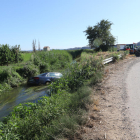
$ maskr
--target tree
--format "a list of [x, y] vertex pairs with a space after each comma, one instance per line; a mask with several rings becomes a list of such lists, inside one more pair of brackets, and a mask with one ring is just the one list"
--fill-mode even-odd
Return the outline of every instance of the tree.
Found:
[[89, 39], [89, 44], [91, 47], [92, 48], [97, 48], [98, 50], [101, 49], [104, 51], [108, 50], [111, 46], [112, 45], [114, 45], [115, 39], [111, 33], [111, 31], [110, 33], [112, 23], [110, 21], [106, 20], [101, 20], [101, 21], [96, 24], [98, 25], [92, 26], [94, 27], [90, 26], [87, 28], [88, 29], [84, 31], [86, 34], [88, 41]]
[[32, 46], [33, 48], [33, 52], [36, 52], [36, 40], [37, 39], [33, 40]]
[[38, 51], [41, 51], [40, 46], [40, 41], [38, 41]]

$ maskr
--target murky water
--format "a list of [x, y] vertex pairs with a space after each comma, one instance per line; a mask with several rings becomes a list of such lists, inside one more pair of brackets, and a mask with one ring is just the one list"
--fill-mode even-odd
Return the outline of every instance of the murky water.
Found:
[[46, 87], [48, 86], [34, 86], [30, 87], [24, 86], [20, 86], [22, 87], [14, 88], [13, 90], [5, 92], [0, 95], [0, 122], [3, 118], [3, 117], [7, 116], [12, 110], [15, 106], [21, 103], [32, 102], [37, 102], [41, 97], [47, 95], [45, 96], [49, 96], [50, 92], [50, 90]]

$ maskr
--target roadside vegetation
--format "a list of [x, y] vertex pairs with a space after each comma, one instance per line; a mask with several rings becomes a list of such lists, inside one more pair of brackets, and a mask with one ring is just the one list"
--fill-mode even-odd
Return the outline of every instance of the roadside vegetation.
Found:
[[[15, 107], [11, 114], [5, 118], [3, 122], [1, 122], [0, 126], [0, 130], [1, 139], [53, 139], [63, 138], [65, 137], [73, 139], [76, 129], [80, 128], [80, 125], [86, 123], [86, 115], [84, 118], [82, 114], [86, 112], [86, 104], [91, 102], [89, 98], [91, 91], [91, 82], [95, 84], [100, 81], [103, 73], [103, 66], [101, 60], [95, 60], [93, 56], [92, 58], [83, 59], [80, 63], [73, 63], [67, 67], [67, 72], [62, 79], [53, 83], [50, 85], [51, 93], [51, 97], [45, 97], [36, 103], [31, 103], [21, 104]], [[101, 76], [96, 77], [97, 73]]]
[[[31, 73], [37, 69], [40, 71], [40, 67], [39, 67], [43, 60], [48, 62], [47, 65], [50, 70], [54, 70], [54, 68], [51, 64], [52, 60], [49, 59], [54, 52], [54, 55], [58, 53], [57, 61], [54, 56], [53, 64], [56, 64], [57, 69], [61, 69], [65, 68], [65, 71], [63, 71], [64, 77], [57, 81], [52, 83], [49, 87], [51, 91], [51, 97], [44, 96], [43, 98], [36, 103], [30, 103], [20, 104], [14, 108], [10, 115], [6, 117], [0, 124], [0, 138], [9, 140], [14, 139], [46, 139], [51, 140], [68, 138], [69, 139], [74, 139], [75, 136], [78, 135], [77, 130], [79, 130], [81, 125], [84, 125], [87, 121], [86, 112], [88, 111], [85, 105], [92, 103], [89, 97], [95, 84], [101, 81], [103, 75], [103, 71], [104, 67], [102, 63], [102, 57], [97, 57], [97, 54], [85, 52], [81, 54], [81, 58], [79, 62], [70, 64], [71, 60], [72, 62], [72, 57], [66, 52], [57, 51], [53, 52], [40, 52], [33, 57], [30, 62], [26, 63], [27, 66], [28, 67], [31, 66]], [[65, 61], [70, 63], [59, 63], [58, 58], [61, 60], [65, 55]], [[25, 77], [28, 77], [29, 72], [28, 71]], [[62, 58], [58, 55], [63, 53]], [[27, 71], [29, 69], [24, 66]], [[44, 67], [44, 71], [48, 67]]]

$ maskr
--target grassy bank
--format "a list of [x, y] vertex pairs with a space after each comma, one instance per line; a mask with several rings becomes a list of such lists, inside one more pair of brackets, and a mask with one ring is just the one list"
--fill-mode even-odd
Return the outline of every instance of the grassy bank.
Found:
[[49, 71], [56, 71], [63, 72], [68, 66], [72, 61], [72, 59], [77, 58], [76, 61], [78, 62], [84, 59], [86, 60], [86, 59], [94, 56], [94, 57], [98, 59], [98, 58], [102, 57], [102, 59], [104, 59], [113, 56], [115, 61], [116, 60], [119, 58], [117, 58], [118, 52], [110, 52], [112, 51], [106, 52], [100, 52], [96, 53], [92, 51], [94, 50], [82, 50], [68, 51], [58, 50], [54, 50], [49, 52], [42, 51], [34, 53], [21, 53], [21, 55], [23, 59], [23, 61], [15, 64], [9, 64], [9, 66], [0, 66], [0, 80], [1, 78], [0, 85], [0, 92], [11, 89], [13, 87], [19, 86], [20, 84], [25, 83], [26, 83], [28, 77], [37, 75], [37, 74]]
[[89, 96], [91, 92], [91, 85], [96, 84], [101, 79], [102, 75], [103, 66], [101, 60], [95, 60], [93, 56], [91, 59], [84, 60], [79, 63], [75, 63], [67, 67], [67, 74], [64, 74], [64, 77], [58, 81], [51, 84], [50, 87], [52, 90], [52, 97], [44, 97], [37, 103], [33, 103], [21, 104], [15, 107], [10, 116], [6, 117], [3, 122], [0, 123], [0, 133], [1, 139], [44, 139], [53, 140], [58, 138], [62, 139], [66, 137], [70, 139], [74, 139], [74, 134], [79, 127], [86, 122], [86, 117], [83, 117], [83, 115], [87, 111], [86, 104], [90, 102]]
[[[5, 139], [9, 140], [13, 139], [36, 139], [34, 140], [43, 139], [49, 140], [62, 139], [73, 139], [76, 134], [76, 130], [80, 128], [80, 126], [86, 123], [87, 119], [86, 114], [87, 110], [86, 105], [91, 103], [89, 96], [91, 94], [92, 88], [95, 84], [101, 80], [103, 75], [103, 70], [102, 59], [96, 59], [96, 57], [92, 55], [87, 56], [84, 55], [78, 63], [74, 63], [66, 67], [66, 75], [64, 72], [64, 77], [58, 81], [55, 82], [50, 85], [50, 88], [52, 92], [52, 96], [48, 97], [44, 96], [38, 103], [31, 103], [21, 104], [15, 107], [11, 114], [5, 118], [3, 122], [0, 123], [0, 139]], [[36, 57], [42, 56], [42, 54], [38, 54]], [[44, 60], [45, 58], [39, 58]], [[48, 61], [48, 64], [52, 63]], [[49, 58], [47, 55], [46, 59]], [[44, 53], [43, 56], [44, 57]]]

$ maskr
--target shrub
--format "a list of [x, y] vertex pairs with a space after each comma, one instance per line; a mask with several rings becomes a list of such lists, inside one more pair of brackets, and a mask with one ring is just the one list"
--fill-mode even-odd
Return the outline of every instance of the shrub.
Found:
[[113, 62], [115, 62], [119, 60], [119, 58], [118, 54], [112, 54], [113, 60]]
[[30, 62], [29, 62], [25, 64], [23, 68], [20, 68], [16, 70], [22, 77], [26, 78], [34, 76], [38, 74], [39, 74], [39, 70], [35, 65]]
[[121, 59], [124, 59], [126, 56], [127, 55], [129, 54], [129, 50], [127, 50], [123, 52]]
[[[10, 69], [3, 69], [3, 72], [2, 70], [0, 74], [1, 82], [1, 83], [5, 82], [6, 83], [10, 86], [13, 87], [18, 85], [18, 83], [22, 81], [22, 77], [12, 68], [8, 68]], [[3, 83], [2, 85], [4, 85]]]
[[[53, 90], [53, 92], [57, 92], [62, 89], [73, 91], [77, 90], [77, 89], [83, 85], [85, 81], [91, 78], [92, 76], [96, 75], [97, 70], [98, 71], [102, 71], [103, 66], [102, 61], [103, 60], [97, 60], [93, 58], [95, 57], [89, 57], [89, 58], [85, 60], [86, 59], [81, 60], [80, 63], [73, 63], [70, 65], [69, 66], [64, 73], [64, 74], [63, 78], [62, 78], [51, 85], [51, 87]], [[96, 78], [98, 78], [97, 76]]]
[[75, 59], [81, 56], [81, 53], [84, 51], [81, 49], [79, 50], [68, 50], [67, 52], [71, 54], [73, 59]]
[[[71, 56], [67, 51], [54, 50], [52, 51], [46, 51], [36, 52], [34, 55], [34, 60], [33, 60], [35, 65], [39, 66], [41, 68], [41, 72], [43, 68], [44, 70], [42, 71], [51, 70], [56, 70], [66, 68], [68, 64], [72, 61], [72, 57]], [[46, 62], [46, 66], [45, 64]]]
[[10, 63], [16, 63], [20, 61], [23, 61], [23, 58], [21, 54], [20, 55], [20, 50], [18, 49], [20, 49], [18, 45], [18, 48], [16, 44], [16, 46], [12, 46], [10, 49], [9, 45], [5, 44], [7, 45], [0, 45], [0, 59], [1, 65], [3, 65], [7, 64], [8, 65]]
[[40, 73], [49, 72], [50, 71], [50, 67], [48, 63], [43, 62], [39, 64]]

